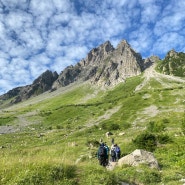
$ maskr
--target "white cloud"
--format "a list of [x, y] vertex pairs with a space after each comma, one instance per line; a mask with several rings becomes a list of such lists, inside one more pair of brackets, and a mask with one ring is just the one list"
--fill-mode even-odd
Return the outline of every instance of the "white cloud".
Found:
[[89, 50], [108, 40], [116, 47], [122, 39], [126, 39], [136, 51], [140, 52], [144, 57], [150, 55], [151, 53], [156, 54], [163, 55], [171, 48], [185, 50], [184, 42], [184, 33], [185, 13], [184, 15], [185, 3], [183, 0], [176, 1], [154, 0], [106, 0], [102, 1], [96, 0], [43, 0], [1, 0], [0, 13], [0, 65], [1, 69], [0, 74], [0, 93], [8, 90], [18, 84], [27, 84], [32, 81], [47, 69], [54, 70], [59, 72], [69, 65], [74, 64], [86, 56]]
[[[1, 88], [0, 92], [1, 94], [6, 93], [9, 88], [9, 90], [12, 89], [15, 85], [16, 84], [11, 84], [9, 80], [8, 82], [6, 79], [0, 79], [0, 86]], [[1, 75], [0, 77], [2, 77]]]
[[170, 50], [176, 48], [176, 50], [180, 50], [184, 48], [184, 45], [182, 41], [184, 38], [184, 37], [174, 32], [170, 32], [166, 33], [160, 37], [154, 45], [153, 48], [153, 53], [154, 51], [160, 54], [164, 54], [165, 52], [165, 54]]

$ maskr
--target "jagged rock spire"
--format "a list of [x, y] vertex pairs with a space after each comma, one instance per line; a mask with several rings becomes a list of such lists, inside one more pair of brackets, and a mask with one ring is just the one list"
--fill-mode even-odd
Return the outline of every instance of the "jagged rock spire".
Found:
[[66, 74], [66, 70], [69, 71], [69, 69], [64, 70], [60, 75], [58, 79], [58, 84], [55, 83], [53, 87], [57, 88], [55, 87], [65, 84], [69, 84], [75, 81], [81, 80], [83, 81], [90, 80], [91, 83], [99, 85], [108, 86], [117, 84], [124, 81], [126, 78], [140, 74], [143, 69], [143, 61], [141, 55], [133, 50], [126, 40], [122, 40], [115, 49], [109, 41], [107, 41], [103, 44], [96, 48], [94, 48], [88, 53], [86, 58], [81, 60], [77, 65], [70, 69], [70, 78], [67, 78]]

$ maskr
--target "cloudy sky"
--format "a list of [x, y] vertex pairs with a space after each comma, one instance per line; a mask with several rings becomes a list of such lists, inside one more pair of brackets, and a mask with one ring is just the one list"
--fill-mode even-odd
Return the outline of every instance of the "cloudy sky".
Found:
[[172, 48], [178, 51], [185, 52], [185, 0], [0, 0], [0, 91], [0, 95], [15, 87], [31, 84], [38, 76], [48, 69], [60, 73], [65, 67], [76, 63], [86, 56], [89, 50], [103, 43], [108, 40], [116, 47], [119, 42], [123, 39], [127, 40], [130, 45], [145, 58], [153, 54], [164, 58], [165, 54]]

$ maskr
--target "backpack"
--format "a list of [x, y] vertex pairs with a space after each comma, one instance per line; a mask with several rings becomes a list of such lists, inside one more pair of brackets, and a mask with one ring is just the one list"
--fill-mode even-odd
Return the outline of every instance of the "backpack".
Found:
[[118, 147], [116, 147], [116, 153], [120, 153], [120, 148]]
[[116, 153], [114, 149], [112, 149], [111, 152], [111, 156], [114, 157], [116, 156]]
[[106, 150], [104, 146], [101, 146], [99, 150], [99, 156], [103, 157], [104, 156], [106, 155]]

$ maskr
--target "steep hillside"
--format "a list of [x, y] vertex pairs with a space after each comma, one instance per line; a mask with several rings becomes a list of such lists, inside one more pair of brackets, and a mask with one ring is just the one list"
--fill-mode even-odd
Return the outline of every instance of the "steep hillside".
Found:
[[172, 50], [170, 51], [169, 51], [164, 60], [160, 60], [162, 61], [158, 64], [157, 69], [158, 70], [162, 73], [164, 74], [176, 76], [183, 77], [185, 77], [185, 53], [179, 52], [174, 51], [176, 50]]
[[[88, 81], [84, 83], [76, 83], [66, 88], [62, 87], [53, 92], [47, 92], [38, 96], [7, 108], [1, 109], [0, 128], [0, 161], [1, 165], [0, 174], [0, 181], [2, 185], [27, 184], [72, 184], [119, 184], [122, 182], [126, 182], [130, 184], [145, 184], [150, 185], [154, 184], [177, 185], [183, 185], [185, 177], [185, 153], [185, 140], [184, 136], [185, 132], [185, 116], [184, 112], [185, 82], [183, 78], [161, 74], [155, 71], [156, 57], [152, 57], [147, 60], [148, 67], [142, 74], [132, 77], [126, 79], [124, 83], [120, 83], [112, 88], [100, 88], [96, 85], [94, 86]], [[152, 169], [143, 164], [136, 167], [126, 165], [122, 167], [116, 167], [113, 171], [109, 171], [100, 166], [96, 158], [96, 154], [100, 139], [103, 139], [109, 146], [113, 137], [117, 144], [121, 147], [122, 157], [132, 152], [138, 148], [144, 149], [153, 152], [159, 163], [160, 169]], [[110, 138], [104, 137], [107, 131], [114, 133]], [[151, 144], [150, 138], [154, 138], [155, 142]]]

